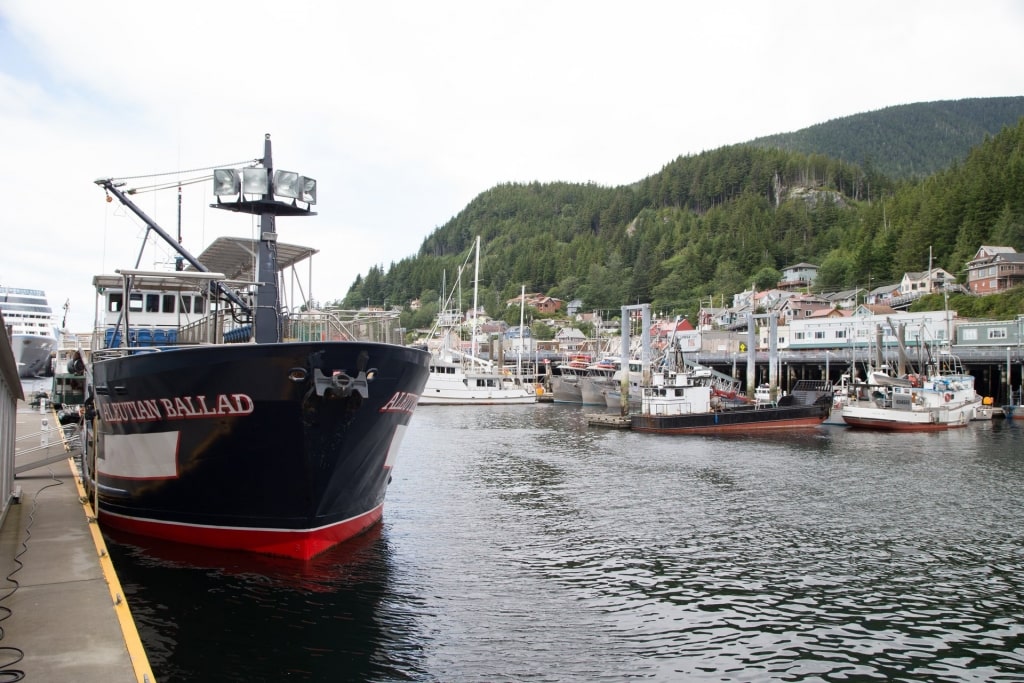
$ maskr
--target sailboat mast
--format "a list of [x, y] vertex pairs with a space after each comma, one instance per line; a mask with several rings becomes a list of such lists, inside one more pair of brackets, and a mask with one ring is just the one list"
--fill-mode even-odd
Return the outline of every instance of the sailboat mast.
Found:
[[477, 340], [478, 326], [478, 294], [479, 272], [480, 250], [480, 236], [478, 235], [476, 239], [476, 247], [474, 281], [473, 306], [473, 323], [472, 327], [471, 354], [475, 360], [478, 356]]
[[524, 331], [524, 319], [525, 297], [525, 285], [521, 285], [521, 292], [520, 320], [519, 333], [519, 346], [517, 360], [517, 376], [522, 376], [522, 359], [524, 351], [525, 342]]

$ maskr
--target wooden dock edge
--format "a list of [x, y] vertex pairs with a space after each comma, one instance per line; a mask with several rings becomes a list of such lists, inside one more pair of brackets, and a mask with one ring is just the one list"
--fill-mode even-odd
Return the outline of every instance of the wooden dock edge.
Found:
[[585, 416], [588, 426], [602, 427], [620, 429], [631, 429], [631, 417], [614, 414], [586, 414]]

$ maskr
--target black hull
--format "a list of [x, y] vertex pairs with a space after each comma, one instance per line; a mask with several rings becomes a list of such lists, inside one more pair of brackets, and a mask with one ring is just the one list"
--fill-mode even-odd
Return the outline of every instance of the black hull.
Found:
[[821, 402], [811, 405], [800, 405], [773, 407], [748, 407], [729, 409], [717, 412], [666, 416], [636, 414], [631, 417], [631, 429], [636, 431], [675, 434], [698, 434], [748, 433], [753, 431], [794, 429], [819, 426], [828, 416], [830, 411], [830, 403]]
[[137, 354], [93, 363], [93, 383], [96, 393], [96, 461], [87, 455], [86, 471], [98, 494], [101, 523], [136, 533], [195, 544], [307, 558], [370, 527], [379, 520], [394, 456], [427, 378], [429, 354], [395, 345], [351, 342], [205, 346]]

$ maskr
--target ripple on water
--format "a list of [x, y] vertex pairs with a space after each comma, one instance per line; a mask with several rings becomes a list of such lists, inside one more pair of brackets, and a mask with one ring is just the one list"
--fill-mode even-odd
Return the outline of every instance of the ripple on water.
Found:
[[[679, 438], [588, 428], [579, 408], [549, 405], [418, 410], [402, 447], [379, 536], [367, 540], [360, 559], [337, 556], [291, 586], [265, 567], [237, 576], [225, 567], [193, 570], [135, 559], [134, 594], [148, 596], [140, 611], [162, 625], [147, 632], [166, 669], [184, 671], [187, 660], [225, 645], [214, 620], [192, 632], [196, 614], [222, 608], [253, 626], [231, 642], [233, 676], [245, 671], [244, 652], [296, 680], [337, 680], [355, 672], [370, 680], [585, 681], [601, 680], [816, 681], [877, 680], [979, 681], [1024, 679], [1024, 508], [1018, 501], [1024, 485], [1024, 430], [995, 422], [944, 434], [882, 435], [843, 429], [810, 430], [771, 437]], [[189, 610], [174, 606], [184, 591], [205, 601]], [[270, 632], [290, 634], [288, 644], [267, 645]]]

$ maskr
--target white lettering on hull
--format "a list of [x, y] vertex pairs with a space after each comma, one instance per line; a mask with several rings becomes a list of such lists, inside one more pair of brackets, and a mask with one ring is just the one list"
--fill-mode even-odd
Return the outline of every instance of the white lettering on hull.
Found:
[[237, 393], [212, 396], [200, 395], [101, 403], [97, 406], [100, 417], [107, 423], [131, 423], [186, 419], [209, 418], [228, 416], [242, 416], [254, 413], [254, 403], [251, 397], [245, 394]]

